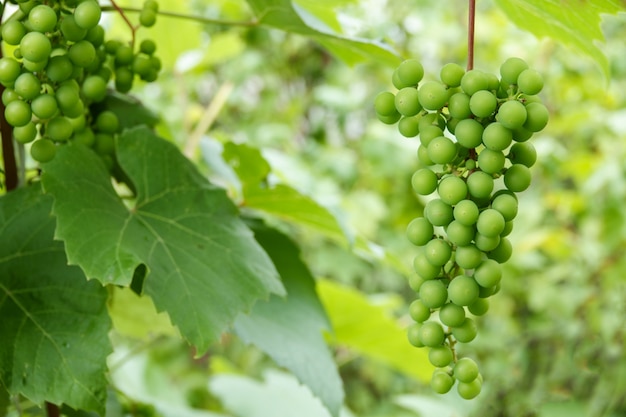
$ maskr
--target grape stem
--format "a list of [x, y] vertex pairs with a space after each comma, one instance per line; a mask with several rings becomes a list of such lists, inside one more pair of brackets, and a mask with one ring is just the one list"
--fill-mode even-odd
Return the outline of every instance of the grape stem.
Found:
[[[6, 190], [10, 191], [17, 188], [19, 182], [15, 151], [12, 135], [12, 128], [6, 120], [4, 116], [5, 105], [0, 100], [0, 133], [2, 145], [3, 164], [4, 168], [5, 184]], [[5, 88], [4, 86], [0, 85], [0, 94], [4, 92]], [[2, 48], [0, 48], [0, 58], [2, 58], [3, 54]], [[2, 20], [3, 15], [0, 15], [0, 23]]]
[[[110, 0], [113, 10], [117, 11], [122, 18], [126, 23], [130, 29], [131, 31], [131, 45], [134, 49], [136, 34], [136, 32], [139, 26], [133, 25], [131, 21], [129, 19], [125, 12], [125, 9], [121, 7], [117, 4], [115, 0]], [[106, 8], [102, 7], [102, 11]]]
[[468, 54], [467, 71], [472, 70], [474, 62], [474, 45], [475, 23], [475, 18], [476, 0], [469, 0], [468, 21]]
[[46, 412], [48, 417], [60, 417], [60, 410], [58, 406], [54, 404], [47, 402], [46, 403]]
[[[156, 14], [163, 16], [175, 18], [195, 21], [199, 23], [229, 26], [238, 26], [253, 27], [259, 25], [259, 21], [255, 19], [247, 21], [232, 21], [207, 18], [199, 16], [159, 10]], [[101, 6], [102, 11], [116, 11], [125, 16], [123, 12], [141, 12], [142, 8], [126, 7], [117, 6], [113, 0], [112, 3], [113, 6]], [[132, 26], [126, 17], [125, 19], [131, 27]]]

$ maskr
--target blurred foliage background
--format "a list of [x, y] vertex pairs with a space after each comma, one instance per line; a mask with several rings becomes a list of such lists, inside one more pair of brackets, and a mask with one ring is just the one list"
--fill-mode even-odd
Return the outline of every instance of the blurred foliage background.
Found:
[[[335, 331], [328, 335], [346, 390], [344, 417], [480, 416], [618, 416], [626, 414], [626, 354], [624, 348], [626, 309], [626, 62], [626, 16], [606, 16], [601, 24], [607, 40], [601, 47], [610, 60], [611, 76], [607, 79], [596, 62], [552, 40], [540, 40], [514, 26], [492, 1], [478, 1], [475, 67], [494, 73], [508, 56], [519, 56], [545, 75], [546, 85], [542, 95], [551, 112], [550, 125], [533, 140], [539, 155], [531, 188], [520, 196], [521, 210], [511, 237], [515, 253], [506, 266], [501, 292], [491, 299], [490, 313], [479, 319], [479, 338], [462, 349], [480, 362], [485, 380], [482, 395], [468, 403], [453, 393], [438, 397], [428, 389], [429, 368], [424, 353], [406, 343], [402, 329], [409, 321], [406, 309], [415, 296], [406, 282], [415, 248], [404, 238], [406, 224], [421, 213], [424, 202], [411, 192], [410, 177], [419, 165], [415, 154], [419, 141], [403, 138], [392, 128], [377, 121], [372, 108], [374, 95], [391, 87], [392, 64], [372, 60], [350, 67], [311, 38], [256, 26], [196, 23], [162, 16], [156, 28], [143, 34], [156, 40], [166, 69], [159, 82], [139, 90], [137, 97], [163, 118], [158, 131], [187, 151], [212, 180], [225, 187], [246, 211], [237, 179], [219, 157], [228, 142], [257, 148], [271, 167], [271, 181], [293, 187], [331, 211], [354, 243], [348, 244], [316, 230], [278, 222], [301, 246], [303, 258], [318, 281], [318, 290]], [[113, 307], [115, 352], [110, 359], [111, 379], [115, 388], [107, 416], [124, 415], [270, 417], [327, 417], [328, 413], [307, 389], [256, 349], [229, 335], [199, 359], [177, 336], [166, 317], [158, 316], [148, 300], [120, 290]], [[466, 63], [466, 9], [448, 0], [356, 0], [336, 2], [339, 21], [347, 35], [388, 41], [403, 57], [418, 57], [432, 79], [446, 62]], [[246, 3], [232, 0], [161, 0], [161, 8], [213, 19], [244, 22], [251, 17]], [[111, 32], [128, 30], [116, 19], [109, 20]]]

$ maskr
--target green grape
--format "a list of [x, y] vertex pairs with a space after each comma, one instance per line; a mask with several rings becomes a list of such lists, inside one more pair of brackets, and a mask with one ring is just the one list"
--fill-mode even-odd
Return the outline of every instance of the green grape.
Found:
[[487, 255], [489, 258], [494, 260], [499, 263], [504, 263], [508, 261], [512, 255], [512, 245], [509, 240], [510, 239], [504, 238], [500, 238], [500, 241], [497, 247], [490, 251]]
[[[411, 289], [417, 293], [418, 293], [421, 286], [427, 279], [422, 278], [419, 274], [415, 273], [409, 275], [408, 282]], [[424, 260], [427, 264], [428, 262]]]
[[451, 175], [443, 178], [439, 184], [438, 189], [438, 193], [441, 200], [448, 204], [453, 206], [462, 200], [466, 198], [468, 191], [465, 181], [455, 175]]
[[448, 291], [443, 283], [439, 280], [430, 279], [430, 280], [424, 281], [419, 289], [419, 297], [422, 302], [426, 307], [434, 309], [439, 308], [445, 304], [448, 298]]
[[454, 135], [457, 124], [461, 121], [460, 119], [450, 118], [447, 123], [447, 130]]
[[430, 347], [436, 347], [442, 345], [445, 338], [445, 334], [443, 328], [439, 323], [433, 322], [424, 322], [418, 331], [419, 338], [424, 345]]
[[478, 233], [486, 237], [492, 237], [499, 236], [504, 229], [505, 225], [505, 220], [503, 216], [499, 211], [492, 208], [490, 208], [481, 212], [476, 225]]
[[505, 222], [509, 222], [515, 218], [518, 212], [518, 201], [516, 197], [511, 193], [504, 193], [504, 192], [494, 196], [491, 206], [493, 210], [497, 210], [502, 216]]
[[73, 108], [80, 99], [78, 90], [70, 84], [64, 84], [59, 87], [55, 93], [56, 100], [60, 109], [64, 112]]
[[473, 239], [475, 234], [475, 231], [473, 226], [464, 225], [457, 220], [454, 220], [447, 226], [446, 233], [449, 241], [455, 245], [462, 246], [469, 245]]
[[484, 172], [488, 174], [492, 174], [499, 173], [504, 167], [506, 159], [505, 155], [501, 151], [497, 151], [493, 150], [487, 148], [482, 150], [479, 154], [477, 160], [478, 165], [480, 169]]
[[9, 88], [5, 88], [3, 92], [2, 93], [2, 102], [5, 106], [12, 101], [19, 100], [20, 100], [20, 96], [13, 89]]
[[516, 100], [510, 100], [503, 103], [499, 108], [495, 119], [508, 129], [515, 130], [521, 128], [526, 121], [527, 115], [526, 107], [520, 102]]
[[83, 40], [87, 34], [87, 30], [82, 28], [77, 24], [73, 15], [64, 15], [64, 17], [60, 24], [60, 28], [63, 35], [67, 41], [76, 42]]
[[477, 232], [474, 239], [476, 247], [482, 251], [487, 252], [491, 251], [497, 247], [500, 242], [500, 235], [492, 236], [486, 236], [481, 234]]
[[478, 366], [475, 361], [470, 358], [465, 357], [459, 359], [456, 363], [453, 370], [455, 377], [458, 381], [468, 383], [473, 381], [477, 378], [479, 374], [479, 370]]
[[487, 312], [489, 308], [489, 301], [484, 298], [480, 298], [475, 301], [475, 302], [468, 306], [468, 309], [470, 313], [476, 316], [481, 316], [487, 313]]
[[66, 117], [58, 116], [49, 120], [45, 128], [45, 136], [55, 141], [66, 141], [72, 136], [73, 132], [73, 128], [70, 121]]
[[504, 183], [507, 188], [511, 191], [516, 192], [521, 192], [525, 190], [530, 186], [531, 180], [531, 174], [529, 169], [527, 166], [520, 164], [514, 164], [508, 168], [504, 175]]
[[[386, 124], [391, 125], [395, 124], [396, 123], [400, 120], [401, 116], [398, 112], [394, 115], [390, 116], [385, 116], [378, 114], [377, 115], [378, 120]], [[116, 81], [116, 88], [119, 91], [120, 88], [126, 88], [126, 84], [117, 80]], [[119, 82], [119, 87], [118, 85]]]
[[71, 77], [73, 73], [74, 67], [70, 58], [66, 55], [58, 55], [50, 58], [46, 66], [46, 74], [49, 80], [55, 82], [61, 82], [67, 80]]
[[461, 80], [461, 88], [467, 95], [471, 96], [477, 92], [483, 90], [487, 90], [489, 87], [489, 79], [484, 72], [477, 70], [470, 70], [465, 73]]
[[418, 90], [412, 87], [405, 87], [397, 92], [395, 99], [395, 107], [399, 113], [405, 116], [414, 116], [418, 114], [422, 109], [418, 96]]
[[467, 184], [470, 195], [475, 198], [488, 198], [493, 190], [494, 184], [493, 177], [485, 172], [479, 171], [474, 171], [467, 179]]
[[482, 387], [482, 383], [478, 378], [470, 382], [459, 382], [458, 387], [457, 385], [457, 390], [460, 396], [464, 399], [470, 400], [476, 397], [480, 394]]
[[425, 109], [432, 110], [438, 110], [445, 106], [448, 99], [448, 92], [445, 86], [439, 82], [429, 81], [420, 86], [418, 92], [419, 98], [419, 102]]
[[108, 134], [104, 133], [97, 133], [95, 136], [95, 145], [94, 147], [97, 153], [101, 155], [110, 155], [114, 153], [115, 147], [115, 143], [113, 135]]
[[48, 119], [54, 116], [58, 111], [58, 106], [55, 97], [49, 94], [42, 94], [37, 97], [31, 102], [31, 109], [33, 114], [40, 119]]
[[86, 128], [86, 118], [84, 114], [74, 118], [68, 118], [71, 124], [74, 131], [78, 131], [82, 130]]
[[498, 122], [493, 122], [495, 123], [491, 123], [484, 129], [482, 137], [482, 141], [485, 147], [493, 151], [502, 151], [510, 146], [512, 142], [512, 132], [508, 129]]
[[75, 23], [80, 27], [87, 30], [91, 29], [97, 26], [100, 20], [101, 16], [101, 9], [99, 5], [96, 1], [88, 0], [79, 4], [74, 11], [74, 15]]
[[420, 120], [420, 131], [426, 128], [426, 126], [437, 126], [443, 131], [446, 127], [446, 122], [443, 116], [437, 112], [433, 112], [422, 116]]
[[447, 366], [451, 364], [453, 360], [453, 354], [451, 350], [448, 346], [437, 346], [430, 349], [428, 356], [430, 362], [433, 366], [442, 368]]
[[45, 60], [34, 62], [25, 58], [21, 61], [23, 66], [27, 71], [34, 72], [38, 72], [45, 68], [47, 64], [47, 59]]
[[430, 166], [434, 165], [435, 164], [430, 158], [428, 154], [428, 151], [426, 146], [421, 145], [418, 148], [417, 154], [419, 162], [423, 165]]
[[469, 245], [459, 246], [456, 248], [455, 261], [460, 268], [469, 269], [473, 269], [480, 265], [482, 261], [482, 253], [475, 245], [467, 244]]
[[21, 68], [19, 63], [15, 59], [7, 57], [2, 57], [0, 60], [0, 81], [3, 85], [8, 87], [13, 85], [13, 84], [21, 72]]
[[145, 39], [141, 41], [140, 45], [139, 50], [143, 53], [150, 56], [151, 55], [156, 51], [156, 44], [153, 40], [147, 39]]
[[36, 138], [37, 134], [37, 128], [35, 124], [30, 122], [23, 126], [14, 127], [13, 132], [13, 138], [20, 143], [24, 144], [32, 142]]
[[420, 128], [420, 142], [423, 146], [427, 146], [434, 138], [439, 137], [444, 135], [443, 130], [438, 126], [430, 125], [426, 125]]
[[155, 0], [146, 0], [144, 3], [143, 8], [145, 9], [149, 9], [155, 12], [158, 12], [159, 8], [158, 2]]
[[53, 31], [55, 29], [57, 22], [57, 15], [55, 11], [50, 6], [44, 5], [37, 5], [29, 12], [28, 17], [28, 21], [31, 29], [38, 32], [44, 33]]
[[451, 302], [460, 306], [468, 306], [477, 300], [479, 295], [479, 286], [475, 280], [471, 277], [466, 275], [459, 275], [452, 279], [448, 287], [448, 294]]
[[444, 202], [440, 199], [433, 199], [428, 202], [425, 207], [424, 212], [425, 216], [429, 221], [429, 222], [435, 226], [445, 226], [449, 224], [453, 219], [453, 211], [452, 207]]
[[443, 83], [450, 87], [459, 87], [461, 84], [461, 80], [465, 73], [465, 69], [459, 65], [455, 63], [446, 63], [442, 68], [440, 72], [440, 78]]
[[24, 126], [31, 121], [32, 114], [30, 106], [25, 102], [21, 100], [15, 100], [6, 105], [4, 113], [5, 119], [10, 125], [15, 127]]
[[540, 73], [535, 70], [531, 69], [526, 69], [519, 74], [518, 80], [517, 84], [520, 91], [525, 94], [532, 95], [538, 94], [543, 88], [543, 78]]
[[475, 322], [471, 317], [466, 317], [462, 324], [460, 326], [452, 327], [452, 334], [456, 340], [462, 343], [468, 343], [475, 339], [477, 332], [477, 327]]
[[513, 221], [507, 221], [505, 224], [505, 228], [501, 234], [500, 233], [500, 237], [505, 237], [509, 235], [512, 231], [513, 229]]
[[396, 70], [398, 81], [401, 83], [402, 87], [398, 87], [399, 89], [405, 87], [415, 87], [422, 80], [424, 73], [423, 67], [419, 61], [415, 59], [409, 59], [404, 61], [400, 64]]
[[465, 310], [462, 306], [449, 302], [445, 304], [440, 308], [439, 313], [439, 318], [442, 323], [447, 326], [452, 327], [457, 327], [461, 326], [464, 322], [466, 317]]
[[485, 299], [486, 299], [492, 296], [498, 292], [499, 292], [500, 288], [499, 284], [498, 286], [493, 287], [485, 288], [481, 286], [480, 289], [480, 293], [479, 297]]
[[398, 127], [398, 131], [404, 136], [409, 138], [417, 136], [420, 133], [419, 128], [419, 123], [420, 117], [416, 116], [410, 117], [402, 117], [399, 122]]
[[126, 45], [122, 45], [117, 48], [115, 55], [115, 65], [120, 66], [131, 65], [134, 58], [134, 54], [133, 50], [130, 46]]
[[77, 42], [71, 46], [68, 52], [68, 56], [71, 61], [75, 65], [79, 67], [85, 67], [91, 64], [96, 58], [96, 51], [93, 45], [89, 42], [85, 40], [82, 40]]
[[424, 253], [422, 252], [415, 256], [413, 262], [413, 266], [414, 270], [422, 279], [427, 280], [431, 280], [437, 277], [441, 271], [441, 267], [434, 265], [428, 261]]
[[480, 90], [475, 93], [471, 96], [469, 105], [471, 111], [476, 117], [483, 118], [490, 116], [496, 109], [497, 105], [497, 100], [494, 94], [488, 91], [484, 90]]
[[417, 246], [422, 246], [429, 242], [433, 235], [434, 231], [433, 225], [424, 217], [419, 217], [412, 220], [407, 227], [406, 233], [409, 241]]
[[523, 128], [515, 129], [513, 132], [513, 140], [517, 142], [525, 142], [532, 137], [533, 133], [533, 132], [527, 130], [522, 127]]
[[508, 155], [509, 160], [514, 164], [521, 164], [526, 166], [530, 168], [534, 165], [537, 159], [537, 155], [535, 147], [530, 143], [524, 142], [514, 144], [511, 148]]
[[114, 112], [108, 110], [102, 112], [97, 116], [95, 124], [97, 130], [104, 133], [108, 133], [112, 134], [118, 132], [120, 127], [119, 120], [117, 116]]
[[526, 105], [527, 117], [526, 121], [523, 126], [527, 130], [531, 132], [539, 132], [547, 125], [549, 117], [549, 112], [545, 105], [537, 102], [533, 102]]
[[454, 384], [455, 381], [453, 377], [446, 372], [441, 370], [436, 370], [433, 374], [431, 378], [430, 385], [434, 392], [441, 394], [444, 394], [449, 392]]
[[448, 243], [442, 239], [433, 239], [425, 245], [424, 252], [427, 260], [432, 264], [436, 266], [442, 266], [446, 264], [450, 259], [452, 253], [452, 249]]
[[427, 148], [428, 156], [434, 163], [439, 164], [447, 164], [453, 161], [457, 154], [457, 147], [454, 142], [448, 138], [443, 136], [435, 138], [428, 144]]
[[508, 84], [517, 84], [519, 75], [525, 70], [529, 68], [527, 64], [524, 60], [514, 57], [508, 59], [501, 65], [500, 70], [501, 77], [504, 82]]
[[435, 191], [437, 187], [438, 179], [437, 175], [431, 170], [427, 168], [422, 168], [414, 173], [411, 180], [412, 186], [415, 192], [420, 195], [428, 195]]
[[457, 125], [455, 129], [455, 135], [457, 140], [460, 145], [466, 148], [471, 149], [479, 146], [482, 142], [482, 137], [484, 130], [483, 126], [479, 122], [474, 119], [465, 119], [460, 121]]
[[461, 92], [453, 94], [449, 99], [448, 104], [448, 110], [450, 115], [455, 118], [463, 120], [468, 118], [471, 116], [470, 101], [470, 96]]
[[[104, 44], [105, 35], [105, 31], [103, 27], [99, 25], [97, 25], [89, 29], [85, 37], [85, 41], [86, 40], [93, 44], [95, 48], [99, 48], [100, 46]], [[107, 53], [103, 51], [105, 54]]]
[[34, 74], [30, 73], [23, 73], [15, 80], [14, 87], [14, 91], [25, 100], [31, 100], [37, 97], [40, 93], [41, 88], [41, 84], [38, 78]]
[[15, 46], [20, 44], [20, 42], [23, 37], [27, 32], [25, 26], [18, 20], [12, 20], [1, 24], [1, 32], [2, 38], [7, 44]]
[[104, 44], [104, 49], [107, 54], [111, 55], [115, 55], [117, 49], [123, 45], [121, 41], [115, 40], [107, 40]]
[[75, 131], [73, 137], [73, 141], [80, 144], [90, 147], [94, 145], [96, 140], [94, 132], [90, 128], [86, 128], [79, 131]]
[[409, 307], [409, 313], [412, 319], [417, 322], [421, 323], [429, 319], [431, 315], [431, 309], [425, 305], [424, 305], [422, 301], [418, 299], [413, 301]]
[[151, 60], [147, 57], [139, 55], [136, 55], [133, 60], [132, 64], [133, 72], [141, 76], [145, 76], [149, 74], [152, 70]]
[[20, 50], [24, 59], [37, 63], [46, 61], [51, 53], [52, 48], [50, 40], [43, 34], [38, 32], [29, 32], [20, 40]]
[[419, 335], [419, 331], [423, 324], [419, 323], [413, 323], [407, 327], [407, 338], [410, 344], [411, 343], [413, 346], [418, 347], [424, 347], [424, 345], [421, 341]]
[[30, 151], [31, 156], [34, 160], [38, 162], [43, 163], [47, 162], [53, 159], [56, 153], [56, 146], [51, 140], [43, 138], [45, 139], [39, 139], [33, 142], [31, 146]]
[[85, 78], [81, 87], [82, 93], [86, 99], [94, 102], [98, 102], [102, 101], [106, 97], [107, 89], [107, 85], [106, 81], [102, 78], [96, 75], [92, 75]]
[[61, 108], [63, 114], [68, 117], [71, 118], [79, 117], [84, 114], [85, 110], [84, 104], [82, 100], [77, 100], [72, 106], [65, 108]]
[[[134, 75], [130, 69], [123, 67], [118, 67], [115, 71], [115, 86], [117, 90], [122, 93], [128, 93], [132, 87]], [[398, 115], [399, 120], [400, 115]]]
[[470, 226], [474, 224], [478, 221], [478, 206], [471, 200], [463, 200], [458, 202], [453, 211], [454, 219], [460, 223], [466, 226]]
[[145, 9], [145, 8], [140, 12], [139, 21], [141, 25], [141, 26], [148, 27], [153, 27], [156, 22], [157, 16], [157, 12], [151, 9]]

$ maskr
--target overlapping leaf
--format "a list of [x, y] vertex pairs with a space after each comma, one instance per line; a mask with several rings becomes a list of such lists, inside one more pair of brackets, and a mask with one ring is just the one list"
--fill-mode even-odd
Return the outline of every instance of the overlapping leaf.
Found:
[[148, 273], [143, 288], [152, 298], [158, 310], [166, 310], [185, 338], [203, 351], [215, 340], [240, 312], [248, 310], [257, 299], [266, 297], [271, 293], [283, 293], [283, 288], [271, 260], [253, 238], [252, 233], [239, 218], [236, 209], [223, 190], [209, 184], [173, 145], [157, 137], [145, 127], [126, 131], [118, 141], [117, 156], [120, 167], [132, 182], [137, 192], [137, 198], [130, 208], [125, 205], [111, 186], [108, 174], [96, 155], [90, 150], [77, 145], [61, 146], [55, 159], [44, 166], [43, 182], [45, 190], [55, 197], [53, 211], [57, 218], [57, 238], [64, 240], [70, 263], [80, 265], [89, 278], [96, 278], [105, 283], [130, 284], [135, 268], [142, 264], [147, 265]]
[[103, 411], [106, 399], [106, 358], [111, 351], [108, 335], [110, 322], [106, 309], [107, 291], [96, 281], [88, 282], [79, 268], [67, 265], [62, 243], [52, 240], [56, 222], [50, 215], [52, 199], [42, 194], [39, 186], [35, 185], [12, 192], [0, 198], [0, 333], [4, 338], [0, 346], [0, 386], [5, 386], [11, 394], [21, 394], [35, 402], [65, 403], [80, 409]]
[[532, 33], [538, 37], [549, 37], [563, 44], [573, 46], [594, 59], [608, 76], [609, 72], [608, 60], [596, 43], [605, 39], [601, 29], [601, 14], [613, 14], [625, 9], [624, 3], [617, 0], [590, 0], [586, 1], [572, 0], [497, 0], [497, 3], [512, 21], [519, 27]]
[[270, 355], [278, 364], [287, 368], [318, 397], [329, 410], [333, 416], [337, 416], [343, 401], [343, 387], [336, 365], [321, 332], [330, 330], [330, 325], [315, 290], [315, 282], [307, 267], [300, 259], [298, 247], [285, 236], [274, 230], [258, 224], [254, 229], [256, 238], [269, 254], [281, 275], [288, 294], [286, 298], [273, 297], [267, 302], [258, 302], [249, 315], [240, 315], [235, 322], [235, 331], [244, 341], [254, 344]]

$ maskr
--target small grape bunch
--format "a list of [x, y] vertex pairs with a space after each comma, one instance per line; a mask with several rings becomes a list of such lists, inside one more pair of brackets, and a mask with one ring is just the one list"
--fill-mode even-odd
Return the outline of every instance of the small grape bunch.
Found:
[[[30, 154], [38, 163], [53, 160], [58, 145], [72, 141], [93, 147], [109, 165], [113, 162], [114, 136], [120, 131], [120, 124], [116, 114], [109, 110], [92, 113], [92, 104], [103, 102], [109, 93], [109, 81], [121, 94], [130, 91], [136, 76], [147, 82], [155, 81], [162, 64], [155, 55], [156, 45], [152, 40], [143, 40], [138, 47], [113, 40], [105, 40], [105, 30], [99, 23], [103, 13], [97, 0], [57, 0], [48, 1], [28, 0], [18, 2], [19, 9], [1, 25], [0, 32], [5, 43], [16, 47], [13, 57], [0, 58], [0, 83], [5, 87], [2, 96], [5, 120], [13, 127], [13, 137], [18, 143], [30, 144]], [[152, 27], [159, 9], [155, 0], [146, 0], [140, 16], [140, 25]]]
[[379, 120], [387, 124], [398, 124], [399, 132], [406, 137], [419, 137], [417, 156], [421, 166], [412, 177], [412, 188], [418, 195], [427, 196], [436, 193], [425, 205], [423, 216], [412, 219], [407, 228], [407, 238], [419, 248], [413, 262], [414, 272], [408, 282], [418, 296], [410, 305], [409, 312], [414, 322], [408, 329], [408, 339], [413, 346], [430, 348], [428, 358], [435, 368], [430, 385], [436, 393], [447, 393], [458, 380], [457, 390], [462, 398], [472, 399], [480, 393], [483, 379], [475, 360], [457, 355], [456, 344], [470, 342], [478, 335], [475, 318], [488, 312], [490, 297], [499, 291], [502, 274], [501, 265], [512, 256], [512, 245], [507, 237], [512, 231], [518, 208], [517, 193], [527, 190], [531, 181], [530, 167], [536, 163], [537, 153], [529, 139], [547, 125], [549, 112], [537, 94], [544, 88], [541, 75], [520, 58], [509, 58], [500, 66], [500, 77], [474, 69], [467, 71], [455, 63], [446, 64], [440, 71], [440, 81], [423, 81], [424, 71], [420, 62], [414, 59], [404, 60], [393, 73], [392, 82], [398, 92], [382, 92], [376, 97], [374, 106]]

